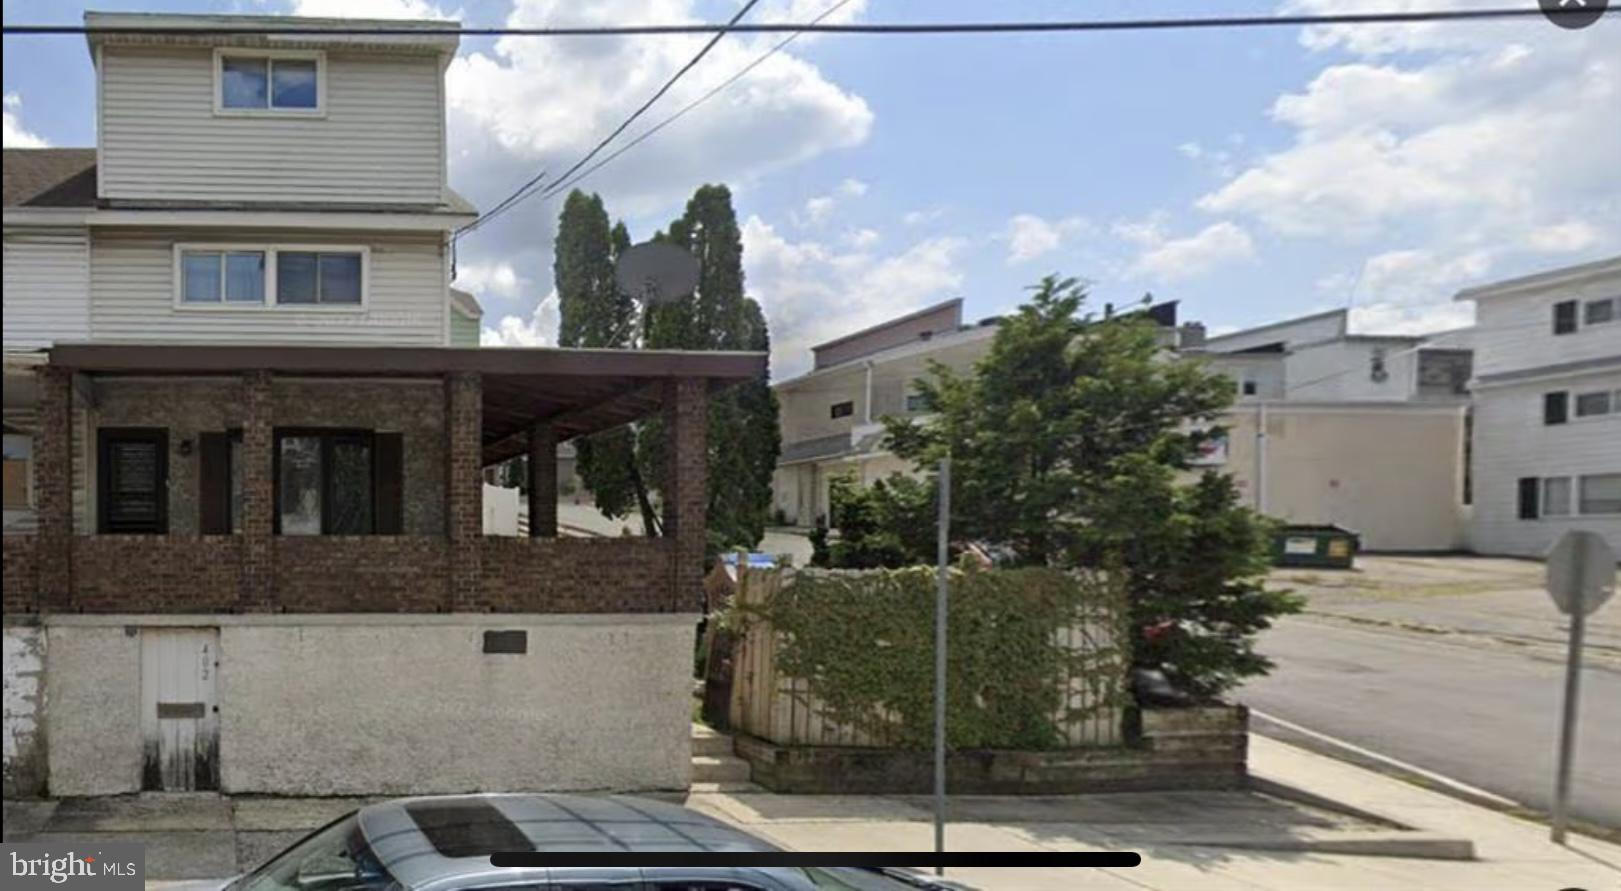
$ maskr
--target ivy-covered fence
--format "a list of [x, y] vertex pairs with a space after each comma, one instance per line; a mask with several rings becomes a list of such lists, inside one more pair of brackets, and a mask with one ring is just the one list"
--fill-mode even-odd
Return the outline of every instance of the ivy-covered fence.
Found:
[[[744, 570], [724, 621], [741, 635], [735, 654], [730, 718], [733, 729], [781, 745], [840, 746], [919, 750], [932, 745], [936, 574], [928, 567], [893, 570], [841, 571]], [[1034, 751], [1120, 744], [1130, 656], [1126, 649], [1124, 597], [1119, 585], [1104, 576], [1031, 568], [992, 570], [952, 570], [948, 654], [948, 745], [954, 749], [1012, 749]]]

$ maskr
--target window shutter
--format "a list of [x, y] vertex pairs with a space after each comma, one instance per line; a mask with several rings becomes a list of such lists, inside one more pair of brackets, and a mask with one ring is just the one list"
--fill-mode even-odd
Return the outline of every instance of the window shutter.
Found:
[[1558, 335], [1572, 333], [1577, 330], [1577, 321], [1578, 301], [1568, 300], [1553, 304], [1553, 334]]
[[1544, 394], [1544, 425], [1554, 425], [1566, 423], [1568, 415], [1568, 391], [1557, 391]]
[[231, 533], [230, 522], [230, 437], [224, 432], [203, 432], [198, 436], [199, 468], [199, 531], [205, 535], [222, 535]]
[[1518, 479], [1518, 515], [1520, 519], [1537, 519], [1539, 515], [1538, 507], [1539, 479], [1535, 477]]
[[376, 433], [373, 440], [375, 517], [375, 530], [377, 534], [397, 535], [403, 532], [403, 435], [399, 433]]

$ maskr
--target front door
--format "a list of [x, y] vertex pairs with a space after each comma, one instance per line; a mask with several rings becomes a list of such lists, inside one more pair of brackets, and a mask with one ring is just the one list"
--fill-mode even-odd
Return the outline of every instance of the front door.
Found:
[[173, 791], [216, 790], [218, 786], [218, 726], [215, 687], [218, 665], [218, 628], [142, 628], [141, 633], [142, 687], [143, 789]]

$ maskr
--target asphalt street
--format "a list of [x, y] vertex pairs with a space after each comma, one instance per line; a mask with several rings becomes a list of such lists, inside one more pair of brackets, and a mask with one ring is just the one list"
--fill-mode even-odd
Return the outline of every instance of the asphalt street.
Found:
[[[1250, 682], [1237, 696], [1255, 709], [1545, 811], [1551, 807], [1565, 667], [1551, 660], [1530, 658], [1505, 645], [1494, 648], [1449, 642], [1442, 637], [1384, 629], [1370, 630], [1301, 615], [1284, 620], [1263, 635], [1259, 648], [1279, 664], [1271, 676]], [[1572, 801], [1573, 816], [1609, 827], [1621, 827], [1621, 669], [1591, 661], [1584, 669]]]

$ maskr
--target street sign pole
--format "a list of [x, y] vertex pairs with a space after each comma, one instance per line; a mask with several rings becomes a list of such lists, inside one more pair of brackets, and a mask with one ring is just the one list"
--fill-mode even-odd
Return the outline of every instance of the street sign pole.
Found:
[[[939, 465], [939, 498], [937, 557], [938, 561], [935, 636], [934, 766], [934, 831], [935, 853], [944, 853], [945, 797], [945, 783], [947, 644], [948, 578], [950, 497], [950, 458], [942, 458]], [[935, 874], [944, 875], [944, 867], [936, 865]]]
[[1569, 644], [1550, 840], [1564, 845], [1567, 831], [1570, 785], [1576, 737], [1582, 656], [1586, 616], [1599, 608], [1615, 593], [1616, 555], [1604, 537], [1589, 530], [1569, 530], [1548, 551], [1546, 563], [1546, 588], [1558, 609], [1570, 619]]
[[1583, 610], [1578, 609], [1570, 614], [1569, 649], [1565, 682], [1563, 712], [1551, 837], [1554, 843], [1564, 845], [1567, 823], [1570, 780], [1575, 741], [1581, 668], [1581, 658], [1584, 640], [1585, 616]]

